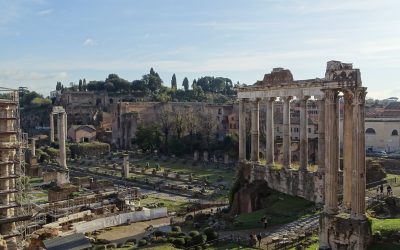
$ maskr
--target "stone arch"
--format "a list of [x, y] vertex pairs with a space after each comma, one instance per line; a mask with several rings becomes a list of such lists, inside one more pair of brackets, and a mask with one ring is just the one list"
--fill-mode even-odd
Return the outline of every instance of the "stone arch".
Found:
[[394, 129], [391, 134], [393, 136], [398, 136], [399, 134], [398, 135], [398, 130]]

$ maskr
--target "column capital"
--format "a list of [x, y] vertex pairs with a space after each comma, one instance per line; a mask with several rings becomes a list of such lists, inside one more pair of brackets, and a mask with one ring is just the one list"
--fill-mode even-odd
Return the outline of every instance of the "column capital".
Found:
[[266, 102], [272, 102], [276, 101], [277, 98], [275, 97], [269, 97], [265, 99], [268, 101]]
[[361, 105], [365, 104], [365, 99], [367, 92], [365, 87], [361, 87], [356, 89], [355, 89], [353, 93], [354, 93], [353, 104], [354, 105]]
[[339, 93], [338, 89], [325, 89], [321, 90], [323, 91], [325, 95], [325, 99], [324, 97], [326, 103], [331, 104], [336, 103], [338, 99], [338, 95]]
[[299, 96], [299, 101], [304, 102], [308, 101], [310, 98], [310, 96], [305, 95], [300, 97]]
[[282, 98], [284, 102], [290, 102], [293, 98], [293, 96], [283, 96], [285, 97], [280, 97]]

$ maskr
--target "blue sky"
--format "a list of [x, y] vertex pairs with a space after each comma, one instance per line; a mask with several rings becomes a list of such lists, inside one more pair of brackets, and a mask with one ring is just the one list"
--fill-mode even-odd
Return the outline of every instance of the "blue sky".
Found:
[[290, 68], [295, 79], [323, 77], [327, 60], [337, 60], [354, 63], [354, 66], [361, 69], [363, 84], [368, 87], [369, 96], [379, 98], [400, 96], [399, 76], [400, 70], [400, 0], [338, 0], [334, 1], [266, 0], [203, 0], [199, 1], [179, 0], [69, 0], [65, 1], [35, 0], [0, 0], [0, 86], [10, 87], [25, 86], [46, 95], [55, 88], [56, 81], [62, 81], [65, 86], [82, 78], [89, 80], [104, 80], [109, 73], [115, 73], [128, 80], [140, 79], [152, 66], [160, 74], [165, 84], [170, 85], [171, 75], [176, 72], [179, 84], [186, 75], [190, 80], [207, 75], [229, 77], [235, 82], [251, 84], [260, 79], [274, 67]]

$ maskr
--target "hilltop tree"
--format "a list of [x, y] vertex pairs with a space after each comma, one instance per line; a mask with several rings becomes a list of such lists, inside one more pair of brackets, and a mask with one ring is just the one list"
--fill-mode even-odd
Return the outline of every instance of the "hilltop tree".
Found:
[[82, 87], [83, 91], [87, 91], [87, 87], [86, 80], [84, 77]]
[[189, 81], [187, 77], [185, 77], [183, 81], [182, 86], [183, 86], [185, 91], [188, 91], [189, 87]]
[[174, 73], [171, 80], [171, 89], [174, 91], [178, 90], [177, 89], [177, 82], [175, 73]]
[[158, 90], [162, 87], [162, 80], [159, 76], [158, 73], [155, 72], [153, 68], [151, 68], [149, 74], [143, 76], [142, 80], [146, 83], [146, 87], [152, 92], [154, 92]]
[[78, 90], [81, 91], [83, 90], [83, 83], [81, 78], [79, 81], [78, 88]]

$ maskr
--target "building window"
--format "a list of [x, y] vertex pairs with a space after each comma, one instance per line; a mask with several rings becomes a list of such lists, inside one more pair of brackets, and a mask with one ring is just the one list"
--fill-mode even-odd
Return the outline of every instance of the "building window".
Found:
[[308, 133], [312, 133], [312, 132], [311, 128], [308, 128]]
[[395, 128], [395, 130], [393, 130], [391, 135], [394, 136], [398, 136], [398, 132]]
[[368, 134], [376, 134], [375, 130], [372, 128], [367, 128], [365, 133]]

